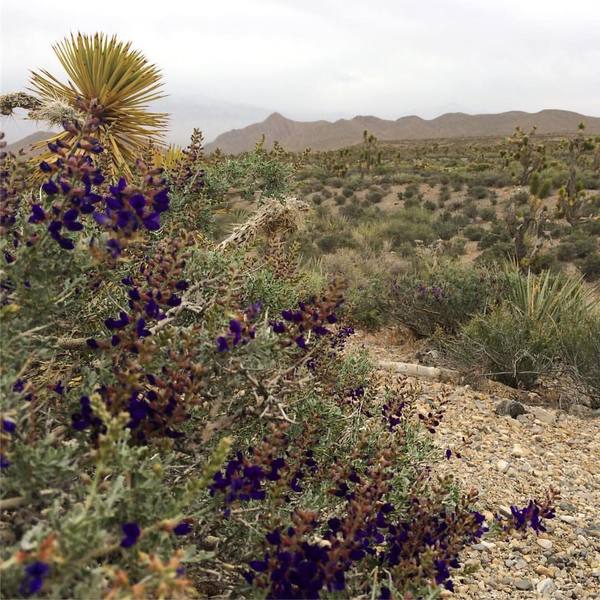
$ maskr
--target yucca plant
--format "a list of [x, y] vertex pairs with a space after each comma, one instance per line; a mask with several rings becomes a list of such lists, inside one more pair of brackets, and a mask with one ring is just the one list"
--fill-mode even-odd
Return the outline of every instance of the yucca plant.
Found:
[[563, 316], [567, 316], [571, 318], [582, 317], [598, 309], [598, 301], [592, 289], [585, 286], [582, 276], [576, 277], [559, 276], [547, 271], [539, 275], [528, 272], [525, 276], [521, 273], [516, 265], [510, 263], [504, 267], [504, 273], [507, 283], [507, 298], [516, 310], [529, 320], [536, 323], [551, 326], [560, 321]]
[[[114, 36], [110, 38], [100, 33], [91, 36], [78, 33], [52, 47], [70, 79], [64, 84], [47, 71], [33, 72], [31, 80], [33, 90], [40, 98], [43, 104], [61, 99], [73, 107], [96, 100], [101, 106], [99, 135], [101, 143], [110, 153], [115, 171], [129, 173], [129, 165], [143, 147], [147, 145], [149, 139], [158, 140], [162, 137], [167, 121], [167, 114], [148, 111], [149, 103], [163, 96], [160, 70], [154, 65], [149, 63], [140, 51], [132, 50], [130, 42], [121, 42]], [[67, 140], [74, 134], [64, 131], [56, 137]]]

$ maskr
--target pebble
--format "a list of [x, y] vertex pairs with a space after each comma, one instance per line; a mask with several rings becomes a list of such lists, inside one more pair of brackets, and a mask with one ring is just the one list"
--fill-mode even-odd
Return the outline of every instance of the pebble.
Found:
[[496, 468], [502, 473], [506, 473], [510, 467], [510, 463], [506, 461], [501, 459], [502, 460], [498, 460], [496, 464]]
[[480, 543], [473, 545], [473, 548], [479, 550], [490, 550], [496, 546], [494, 543], [483, 541], [480, 542]]
[[518, 444], [514, 444], [511, 453], [514, 456], [518, 457], [522, 457], [526, 455], [528, 451]]
[[533, 588], [533, 583], [528, 579], [525, 578], [521, 579], [515, 579], [513, 583], [516, 588], [520, 590], [527, 591], [532, 590]]
[[570, 515], [560, 515], [559, 518], [562, 521], [566, 523], [572, 523], [576, 522], [577, 518]]
[[537, 583], [536, 588], [537, 592], [543, 596], [548, 596], [555, 592], [557, 588], [553, 580], [549, 578], [546, 578], [541, 580], [541, 581]]
[[538, 538], [537, 540], [537, 544], [544, 549], [549, 550], [553, 547], [553, 543], [551, 540], [544, 538]]

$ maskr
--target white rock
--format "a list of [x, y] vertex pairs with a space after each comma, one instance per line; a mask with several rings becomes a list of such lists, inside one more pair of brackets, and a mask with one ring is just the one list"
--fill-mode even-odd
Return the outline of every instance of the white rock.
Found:
[[572, 523], [576, 522], [577, 518], [570, 515], [560, 515], [559, 518], [562, 521], [566, 523]]
[[511, 452], [513, 456], [519, 457], [523, 457], [527, 454], [527, 450], [518, 444], [514, 444]]
[[553, 580], [549, 578], [545, 578], [538, 582], [536, 586], [537, 592], [541, 595], [547, 597], [551, 595], [557, 589], [555, 584]]
[[537, 540], [537, 544], [544, 549], [548, 550], [552, 548], [553, 544], [554, 543], [550, 540], [545, 538], [538, 538]]
[[496, 466], [496, 467], [500, 472], [505, 473], [507, 472], [510, 466], [510, 463], [502, 459], [497, 461]]

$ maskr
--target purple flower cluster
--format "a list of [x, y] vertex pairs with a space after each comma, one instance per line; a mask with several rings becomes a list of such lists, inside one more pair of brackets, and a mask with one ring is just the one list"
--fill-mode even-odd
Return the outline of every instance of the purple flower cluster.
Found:
[[[141, 276], [145, 281], [145, 286], [138, 282], [138, 277], [129, 276], [122, 279], [122, 283], [127, 289], [129, 312], [120, 311], [118, 316], [105, 319], [105, 325], [112, 333], [110, 344], [113, 348], [124, 343], [132, 353], [139, 353], [137, 341], [151, 335], [149, 326], [152, 321], [156, 322], [164, 319], [168, 310], [180, 306], [182, 302], [181, 293], [189, 288], [189, 283], [183, 279], [179, 279], [186, 261], [178, 261], [176, 256], [178, 247], [174, 247], [171, 252], [164, 253], [159, 250], [155, 259], [147, 266], [141, 268]], [[90, 348], [96, 349], [106, 345], [93, 338], [88, 338], [87, 343]], [[161, 285], [156, 285], [157, 273], [161, 274], [167, 281], [160, 281]]]
[[437, 286], [432, 286], [428, 287], [421, 283], [417, 286], [417, 295], [421, 298], [431, 297], [440, 302], [448, 296], [441, 287]]
[[[280, 471], [285, 467], [285, 458], [268, 456], [261, 460], [251, 460], [238, 451], [235, 458], [229, 461], [226, 466], [224, 472], [220, 471], [215, 474], [209, 488], [210, 493], [213, 497], [218, 492], [225, 494], [225, 502], [227, 506], [237, 501], [262, 500], [267, 496], [263, 485], [267, 481], [278, 481], [281, 477]], [[229, 508], [226, 508], [225, 515], [229, 515]]]
[[89, 396], [83, 395], [80, 399], [80, 407], [79, 411], [71, 415], [72, 426], [75, 430], [82, 431], [88, 428], [92, 428], [96, 432], [100, 431], [103, 427], [103, 421], [95, 415], [92, 408]]
[[119, 254], [121, 250], [120, 239], [129, 237], [142, 228], [153, 232], [160, 228], [160, 215], [169, 209], [169, 198], [165, 180], [160, 169], [149, 169], [139, 160], [137, 166], [138, 170], [143, 173], [143, 186], [128, 185], [124, 177], [120, 178], [116, 185], [109, 186], [109, 194], [102, 197], [103, 209], [93, 211], [93, 218], [98, 224], [111, 230], [116, 234], [109, 242], [110, 249], [115, 256]]
[[50, 571], [49, 565], [42, 561], [38, 560], [25, 566], [24, 570], [25, 574], [19, 588], [19, 591], [22, 595], [27, 597], [39, 593], [43, 586], [45, 578], [49, 575]]
[[73, 250], [76, 242], [67, 234], [83, 230], [84, 225], [81, 219], [86, 215], [91, 215], [94, 221], [111, 232], [107, 247], [114, 258], [122, 252], [123, 241], [142, 228], [153, 232], [160, 228], [160, 215], [169, 209], [168, 189], [161, 169], [150, 169], [141, 161], [136, 162], [137, 170], [141, 175], [142, 181], [140, 185], [129, 184], [122, 176], [115, 185], [108, 186], [108, 192], [98, 189], [104, 182], [104, 175], [95, 165], [92, 157], [103, 152], [102, 146], [93, 136], [100, 122], [97, 116], [102, 107], [95, 105], [89, 107], [89, 116], [83, 124], [65, 123], [65, 130], [71, 134], [75, 141], [68, 143], [61, 139], [48, 143], [48, 148], [57, 158], [52, 161], [42, 161], [38, 167], [48, 178], [42, 185], [42, 190], [51, 202], [50, 208], [38, 203], [32, 204], [29, 222], [33, 224], [48, 223], [47, 230], [50, 235], [63, 249]]
[[216, 346], [217, 352], [226, 352], [240, 345], [244, 345], [255, 338], [256, 331], [254, 323], [261, 310], [261, 303], [255, 303], [246, 309], [243, 314], [236, 318], [230, 320], [228, 330], [226, 334], [218, 337], [216, 341]]
[[[60, 140], [49, 144], [49, 148], [60, 156], [56, 161], [51, 164], [45, 161], [40, 162], [40, 170], [45, 173], [51, 173], [55, 175], [49, 179], [42, 185], [42, 189], [52, 202], [52, 206], [45, 210], [41, 204], [33, 204], [31, 208], [31, 214], [29, 222], [34, 224], [48, 222], [47, 229], [50, 235], [63, 249], [71, 250], [76, 246], [71, 238], [64, 235], [65, 231], [69, 233], [80, 231], [85, 227], [79, 219], [84, 215], [93, 213], [95, 204], [100, 201], [101, 196], [92, 191], [92, 185], [99, 185], [104, 181], [104, 177], [94, 165], [92, 158], [88, 156], [66, 156], [70, 146]], [[62, 202], [58, 201], [57, 196], [62, 196]], [[97, 151], [103, 150], [98, 146]]]
[[309, 302], [298, 302], [298, 309], [286, 309], [281, 312], [282, 320], [271, 321], [272, 331], [279, 335], [283, 335], [287, 338], [286, 345], [295, 344], [298, 348], [306, 349], [308, 344], [308, 337], [312, 334], [319, 337], [332, 334], [330, 326], [338, 322], [335, 310], [341, 303], [341, 298], [337, 293], [333, 299], [326, 296], [320, 300], [313, 299]]
[[514, 505], [510, 506], [512, 517], [512, 521], [509, 527], [519, 530], [525, 530], [529, 527], [537, 533], [546, 531], [542, 518], [550, 519], [555, 517], [555, 510], [551, 502], [544, 503], [540, 503], [536, 500], [530, 500], [528, 504], [523, 508], [519, 508]]
[[[2, 418], [1, 421], [0, 434], [1, 446], [4, 446], [4, 442], [7, 440], [10, 440], [10, 437], [15, 434], [17, 429], [16, 424], [13, 420], [6, 418]], [[6, 469], [12, 465], [10, 461], [4, 453], [5, 452], [0, 452], [0, 469]]]

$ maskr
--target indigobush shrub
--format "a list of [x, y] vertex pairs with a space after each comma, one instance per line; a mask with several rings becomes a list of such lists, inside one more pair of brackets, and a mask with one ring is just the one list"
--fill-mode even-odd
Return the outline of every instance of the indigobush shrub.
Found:
[[496, 302], [499, 295], [499, 282], [493, 273], [484, 268], [479, 269], [449, 261], [444, 261], [434, 265], [418, 262], [414, 270], [397, 278], [394, 282], [391, 294], [391, 311], [393, 318], [421, 336], [431, 336], [438, 327], [447, 333], [455, 333], [461, 324], [469, 320], [472, 315], [485, 309], [488, 305]]

